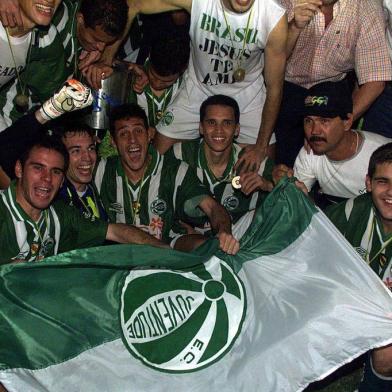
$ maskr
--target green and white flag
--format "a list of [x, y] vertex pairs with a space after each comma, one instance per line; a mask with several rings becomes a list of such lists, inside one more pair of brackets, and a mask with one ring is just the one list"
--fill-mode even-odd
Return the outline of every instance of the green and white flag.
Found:
[[143, 246], [120, 245], [74, 251], [46, 259], [42, 262], [3, 265], [0, 270], [0, 380], [9, 391], [108, 391], [112, 392], [140, 391], [298, 391], [368, 350], [392, 343], [392, 302], [390, 293], [326, 218], [287, 179], [269, 195], [241, 240], [241, 252], [232, 258], [218, 251], [214, 240], [194, 254], [189, 254]]

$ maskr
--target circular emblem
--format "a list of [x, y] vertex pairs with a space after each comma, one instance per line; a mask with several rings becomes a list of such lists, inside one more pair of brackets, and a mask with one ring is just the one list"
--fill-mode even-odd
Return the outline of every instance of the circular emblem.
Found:
[[236, 209], [239, 205], [239, 199], [236, 197], [232, 195], [224, 199], [223, 203], [222, 204], [225, 208], [226, 210], [231, 211]]
[[245, 292], [242, 283], [228, 264], [214, 257], [207, 263], [186, 272], [166, 270], [132, 270], [126, 278], [121, 295], [121, 311], [120, 315], [123, 339], [129, 351], [146, 365], [161, 371], [172, 372], [192, 372], [208, 366], [222, 358], [228, 352], [240, 333], [246, 310]]
[[166, 202], [162, 199], [156, 199], [151, 203], [150, 207], [150, 211], [154, 214], [157, 215], [161, 215], [166, 211], [167, 207], [167, 206]]
[[165, 126], [169, 126], [173, 121], [174, 120], [174, 116], [172, 112], [173, 111], [166, 111], [163, 116], [161, 120]]

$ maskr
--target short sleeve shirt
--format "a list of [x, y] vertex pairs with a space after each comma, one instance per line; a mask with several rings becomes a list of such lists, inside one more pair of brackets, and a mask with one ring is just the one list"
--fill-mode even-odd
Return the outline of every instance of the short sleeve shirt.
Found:
[[95, 183], [111, 222], [133, 224], [152, 235], [167, 242], [178, 234], [179, 230], [175, 223], [179, 220], [191, 220], [203, 214], [198, 205], [209, 193], [208, 189], [202, 185], [194, 170], [185, 163], [178, 160], [170, 160], [159, 154], [152, 146], [149, 151], [151, 160], [142, 181], [136, 184], [131, 184], [126, 177], [119, 157], [112, 157], [106, 160], [101, 160], [98, 165], [95, 176]]
[[0, 214], [2, 218], [0, 222], [0, 237], [1, 247], [0, 263], [9, 262], [13, 259], [17, 260], [34, 261], [63, 252], [75, 249], [101, 245], [105, 241], [108, 224], [100, 221], [92, 222], [84, 217], [75, 209], [59, 202], [43, 211], [38, 222], [33, 222], [17, 202], [15, 196], [15, 183], [0, 193]]
[[[241, 152], [241, 148], [238, 144], [233, 144], [231, 157], [226, 169], [221, 178], [216, 178], [209, 168], [204, 152], [204, 144], [202, 140], [193, 140], [195, 141], [184, 142], [175, 144], [172, 149], [168, 151], [167, 155], [187, 162], [190, 166], [195, 168], [200, 179], [205, 186], [208, 187], [216, 200], [223, 205], [231, 217], [234, 224], [247, 212], [254, 209], [262, 203], [268, 192], [255, 192], [247, 196], [238, 189], [234, 189], [231, 183], [232, 178], [234, 177], [233, 168]], [[272, 180], [273, 161], [269, 159], [265, 159], [260, 166], [259, 174], [268, 180]], [[198, 222], [201, 224], [202, 220]]]

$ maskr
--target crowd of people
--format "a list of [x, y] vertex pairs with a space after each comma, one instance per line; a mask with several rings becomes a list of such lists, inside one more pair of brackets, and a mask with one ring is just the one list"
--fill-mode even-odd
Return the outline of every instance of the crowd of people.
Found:
[[[295, 185], [325, 213], [390, 290], [392, 283], [392, 0], [1, 0], [0, 5], [0, 231], [0, 263], [32, 262], [73, 249], [116, 243], [145, 244], [188, 252], [194, 250], [211, 237], [217, 237], [221, 251], [235, 255], [240, 249], [240, 239], [255, 210], [284, 176], [296, 177]], [[99, 153], [100, 137], [84, 120], [103, 81], [111, 77], [116, 61], [125, 64], [132, 76], [126, 99], [111, 108], [107, 138], [112, 146], [111, 154]], [[383, 347], [369, 354], [359, 392], [392, 391], [392, 347]]]

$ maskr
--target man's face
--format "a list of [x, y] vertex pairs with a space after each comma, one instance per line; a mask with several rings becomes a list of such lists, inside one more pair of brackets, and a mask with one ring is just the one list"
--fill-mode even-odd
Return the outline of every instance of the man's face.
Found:
[[62, 140], [68, 151], [69, 155], [69, 164], [66, 176], [70, 182], [74, 185], [77, 191], [84, 191], [87, 184], [88, 184], [92, 181], [93, 171], [97, 160], [96, 147], [92, 137], [86, 132], [70, 132], [65, 134]]
[[148, 147], [152, 136], [150, 128], [146, 129], [142, 118], [132, 117], [115, 121], [114, 128], [115, 126], [115, 135], [113, 139], [113, 144], [117, 149], [122, 163], [125, 170], [137, 173], [139, 171], [143, 169], [147, 159]]
[[342, 141], [345, 135], [345, 132], [351, 129], [352, 119], [351, 115], [348, 120], [342, 120], [339, 116], [333, 118], [314, 116], [306, 116], [304, 119], [304, 129], [306, 138], [312, 149], [315, 154], [318, 155], [328, 154], [336, 149]]
[[77, 13], [77, 38], [80, 45], [87, 51], [96, 51], [103, 52], [106, 46], [111, 44], [116, 41], [118, 37], [110, 35], [103, 30], [101, 26], [95, 26], [95, 28], [86, 27], [82, 13]]
[[236, 124], [234, 111], [231, 107], [223, 105], [211, 105], [207, 107], [205, 116], [199, 127], [200, 133], [204, 138], [205, 142], [210, 149], [215, 152], [222, 152], [231, 147], [234, 137], [239, 135], [239, 124]]
[[174, 84], [179, 77], [181, 75], [178, 73], [167, 76], [161, 76], [154, 70], [153, 66], [150, 65], [147, 70], [147, 75], [149, 79], [149, 83], [152, 89], [156, 91], [161, 91], [168, 88]]
[[60, 153], [54, 150], [41, 147], [34, 147], [31, 151], [23, 167], [19, 161], [16, 163], [15, 172], [17, 179], [16, 197], [18, 202], [21, 206], [29, 215], [31, 211], [38, 213], [49, 206], [57, 193], [63, 181], [64, 175], [64, 158]]
[[390, 232], [392, 231], [392, 163], [384, 163], [382, 164], [376, 165], [376, 171], [371, 179], [368, 175], [366, 178], [366, 185], [367, 191], [372, 193], [372, 199], [375, 206], [380, 215], [385, 231]]
[[224, 0], [224, 3], [227, 8], [232, 11], [238, 13], [243, 13], [249, 10], [253, 4], [255, 0]]
[[19, 4], [23, 20], [25, 27], [32, 27], [36, 25], [40, 25], [45, 26], [49, 25], [56, 10], [60, 4], [61, 0], [19, 0]]

